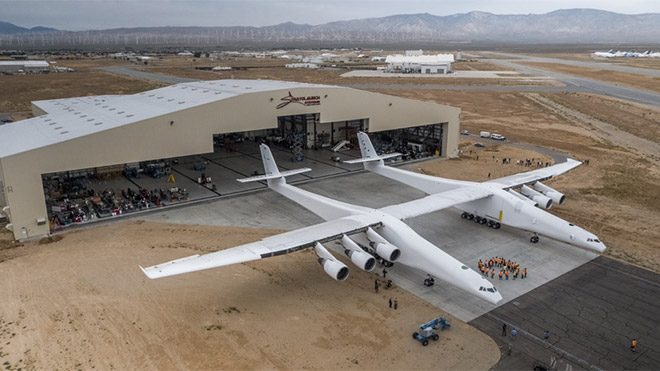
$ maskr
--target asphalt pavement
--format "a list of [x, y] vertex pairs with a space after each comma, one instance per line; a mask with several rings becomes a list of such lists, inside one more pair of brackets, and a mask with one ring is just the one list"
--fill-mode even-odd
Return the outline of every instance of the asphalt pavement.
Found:
[[[529, 369], [541, 362], [548, 366], [555, 360], [557, 369], [649, 370], [658, 370], [660, 363], [660, 275], [649, 271], [605, 257], [599, 257], [481, 316], [470, 323], [491, 336], [502, 349], [503, 355], [495, 370]], [[638, 339], [638, 350], [635, 354], [629, 349], [632, 338]], [[502, 336], [502, 326], [507, 323], [507, 336]], [[510, 336], [513, 327], [519, 332], [515, 337]], [[549, 330], [549, 338], [544, 340], [544, 330]]]

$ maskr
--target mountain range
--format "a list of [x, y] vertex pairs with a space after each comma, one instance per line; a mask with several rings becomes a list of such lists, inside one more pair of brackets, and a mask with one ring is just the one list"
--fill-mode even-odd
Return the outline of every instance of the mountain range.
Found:
[[240, 26], [224, 27], [145, 27], [79, 31], [66, 31], [43, 27], [25, 28], [0, 21], [0, 47], [5, 48], [102, 47], [188, 46], [193, 47], [240, 45], [265, 45], [278, 46], [315, 45], [319, 46], [340, 45], [344, 46], [431, 43], [475, 43], [544, 44], [568, 43], [575, 44], [598, 43], [660, 43], [660, 14], [655, 13], [630, 15], [592, 9], [566, 9], [543, 14], [501, 15], [476, 11], [445, 16], [438, 16], [426, 13], [397, 15], [382, 17], [332, 22], [319, 25], [296, 24], [289, 22], [271, 26], [257, 27]]

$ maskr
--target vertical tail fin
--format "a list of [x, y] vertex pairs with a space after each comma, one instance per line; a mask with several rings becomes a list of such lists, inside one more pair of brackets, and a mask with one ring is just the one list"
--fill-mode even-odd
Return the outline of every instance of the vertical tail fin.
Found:
[[265, 144], [260, 144], [260, 150], [266, 176], [275, 176], [279, 177], [281, 173], [280, 172], [269, 147]]
[[255, 176], [246, 178], [238, 179], [236, 180], [242, 183], [278, 179], [310, 171], [310, 168], [304, 168], [280, 172], [269, 147], [262, 143], [260, 146], [261, 155], [264, 167], [264, 175]]
[[362, 158], [359, 159], [343, 161], [345, 163], [351, 164], [360, 163], [366, 163], [374, 161], [382, 162], [382, 160], [401, 156], [401, 153], [394, 153], [382, 155], [378, 155], [367, 133], [361, 132], [357, 133], [358, 138], [358, 142], [360, 147]]

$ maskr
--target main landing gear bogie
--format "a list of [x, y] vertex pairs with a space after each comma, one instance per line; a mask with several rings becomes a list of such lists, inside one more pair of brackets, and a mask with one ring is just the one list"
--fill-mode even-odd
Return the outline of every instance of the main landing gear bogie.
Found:
[[486, 225], [491, 228], [496, 229], [500, 229], [502, 225], [498, 222], [476, 215], [467, 212], [463, 212], [461, 215], [462, 220], [463, 219], [470, 220], [478, 224]]
[[530, 242], [534, 244], [538, 243], [539, 241], [540, 240], [538, 235], [536, 234], [535, 234], [530, 238]]

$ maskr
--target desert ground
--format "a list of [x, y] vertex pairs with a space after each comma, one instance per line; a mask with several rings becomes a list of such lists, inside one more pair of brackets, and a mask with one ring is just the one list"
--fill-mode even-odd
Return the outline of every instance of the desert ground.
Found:
[[[198, 253], [202, 253], [250, 242], [278, 232], [273, 230], [172, 225], [135, 221], [130, 221], [66, 233], [54, 239], [17, 246], [10, 241], [7, 232], [0, 234], [0, 344], [0, 362], [6, 370], [33, 369], [440, 369], [488, 369], [499, 360], [500, 350], [490, 337], [398, 288], [382, 289], [376, 295], [372, 286], [377, 275], [352, 269], [349, 281], [337, 282], [327, 277], [316, 262], [316, 256], [309, 250], [286, 256], [187, 275], [185, 279], [148, 280], [140, 270], [137, 264], [152, 264]], [[424, 348], [410, 337], [418, 324], [439, 315], [448, 317], [453, 327], [441, 333], [441, 340]], [[398, 299], [398, 310], [388, 309], [389, 297]]]

